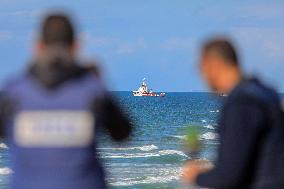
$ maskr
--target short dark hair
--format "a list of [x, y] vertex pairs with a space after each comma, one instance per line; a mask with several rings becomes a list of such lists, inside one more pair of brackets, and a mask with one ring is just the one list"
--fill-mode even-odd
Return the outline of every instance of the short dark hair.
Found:
[[234, 66], [239, 66], [239, 61], [237, 53], [235, 48], [231, 41], [225, 38], [215, 38], [209, 40], [204, 44], [202, 52], [204, 54], [211, 52], [213, 52], [215, 53], [222, 58], [226, 60], [228, 60], [226, 61]]
[[68, 16], [62, 13], [54, 13], [56, 14], [51, 14], [46, 17], [43, 22], [41, 30], [41, 40], [47, 45], [58, 45], [71, 46], [74, 42], [75, 38], [75, 34], [74, 27], [71, 21]]

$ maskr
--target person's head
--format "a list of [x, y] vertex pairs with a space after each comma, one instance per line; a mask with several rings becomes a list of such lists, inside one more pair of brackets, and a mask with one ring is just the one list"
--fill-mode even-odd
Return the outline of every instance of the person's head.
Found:
[[37, 46], [37, 53], [40, 54], [45, 53], [47, 49], [55, 47], [59, 47], [64, 49], [68, 51], [71, 55], [75, 55], [77, 50], [76, 39], [76, 34], [74, 26], [72, 22], [68, 16], [66, 14], [62, 13], [54, 13], [47, 15], [43, 22], [41, 26], [40, 37]]
[[217, 38], [209, 40], [205, 43], [202, 49], [201, 53], [200, 64], [200, 68], [202, 75], [209, 86], [213, 91], [221, 92], [225, 93], [229, 93], [236, 84], [241, 80], [242, 74], [238, 57], [236, 50], [232, 43], [228, 39], [222, 38]]

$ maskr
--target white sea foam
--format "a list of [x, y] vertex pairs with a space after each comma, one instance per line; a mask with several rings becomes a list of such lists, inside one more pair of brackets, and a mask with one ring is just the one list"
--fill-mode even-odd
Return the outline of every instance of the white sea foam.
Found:
[[156, 167], [152, 168], [139, 168], [144, 174], [141, 176], [136, 177], [134, 176], [130, 178], [121, 178], [111, 179], [110, 184], [110, 185], [115, 186], [130, 186], [140, 184], [162, 183], [166, 183], [170, 182], [174, 180], [179, 180], [181, 173], [181, 168], [179, 167]]
[[130, 186], [138, 184], [143, 184], [160, 183], [166, 183], [170, 182], [174, 180], [178, 180], [180, 177], [179, 175], [175, 175], [173, 174], [174, 175], [158, 176], [148, 176], [143, 179], [139, 180], [140, 179], [119, 179], [122, 181], [111, 182], [110, 185], [115, 186]]
[[[128, 164], [121, 166], [122, 165], [118, 163], [114, 163], [116, 164], [109, 167], [107, 167], [107, 171], [112, 172], [111, 176], [108, 180], [110, 185], [115, 186], [130, 186], [144, 184], [163, 184], [167, 185], [167, 183], [169, 183], [173, 181], [177, 181], [180, 179], [182, 167], [178, 165], [168, 164], [165, 165], [161, 164], [146, 164], [142, 163], [140, 164], [136, 164], [130, 167], [129, 168], [129, 164]], [[211, 167], [212, 163], [206, 159], [204, 158], [198, 160], [203, 163], [203, 165], [207, 167]], [[123, 173], [123, 172], [128, 174], [126, 178]], [[117, 169], [113, 169], [112, 166], [119, 166], [115, 168]], [[138, 185], [137, 188], [141, 188]]]
[[217, 110], [212, 110], [209, 112], [214, 113], [219, 113], [221, 111]]
[[206, 123], [207, 121], [206, 120], [202, 120], [202, 123]]
[[104, 158], [142, 158], [153, 157], [157, 157], [169, 155], [177, 155], [185, 157], [189, 157], [186, 154], [181, 151], [173, 150], [161, 150], [156, 152], [150, 153], [151, 152], [145, 153], [100, 153], [101, 157]]
[[214, 129], [214, 127], [213, 126], [209, 124], [209, 125], [204, 126], [205, 128], [210, 129]]
[[188, 157], [186, 154], [181, 151], [175, 150], [162, 150], [158, 152], [160, 153], [158, 154], [163, 155], [169, 155], [176, 154], [184, 157]]
[[171, 137], [178, 138], [179, 139], [183, 139], [181, 140], [186, 139], [186, 135], [171, 135]]
[[140, 147], [138, 147], [139, 150], [144, 151], [150, 151], [158, 149], [158, 147], [152, 144], [153, 145], [148, 145]]
[[158, 157], [159, 155], [160, 154], [152, 153], [100, 153], [101, 157], [104, 158], [139, 158], [154, 157]]
[[213, 140], [217, 138], [218, 138], [218, 134], [211, 132], [207, 132], [203, 134], [199, 137], [202, 139], [209, 140]]
[[8, 167], [2, 167], [4, 168], [0, 168], [0, 175], [8, 175], [13, 173], [12, 169], [11, 169]]
[[117, 148], [97, 148], [100, 150], [113, 150], [126, 151], [133, 150], [148, 151], [156, 150], [159, 148], [153, 144], [149, 145], [148, 145], [133, 147]]
[[8, 146], [4, 143], [0, 143], [0, 148], [4, 149], [8, 149]]

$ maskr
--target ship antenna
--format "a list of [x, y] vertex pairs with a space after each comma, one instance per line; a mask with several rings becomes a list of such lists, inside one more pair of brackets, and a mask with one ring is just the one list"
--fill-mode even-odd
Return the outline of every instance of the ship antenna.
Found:
[[142, 83], [143, 86], [146, 86], [146, 78], [143, 78]]

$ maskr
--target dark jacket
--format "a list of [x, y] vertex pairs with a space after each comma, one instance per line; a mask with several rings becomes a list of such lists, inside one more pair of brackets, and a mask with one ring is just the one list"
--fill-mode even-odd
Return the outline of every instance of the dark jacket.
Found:
[[[280, 188], [284, 188], [284, 178], [276, 180], [269, 180], [270, 187], [264, 187], [262, 182], [265, 182], [264, 178], [272, 178], [278, 175], [284, 176], [284, 169], [280, 169], [272, 174], [270, 166], [274, 166], [273, 161], [277, 162], [279, 166], [283, 167], [284, 159], [279, 159], [276, 152], [270, 152], [272, 147], [271, 142], [273, 141], [277, 146], [281, 146], [279, 153], [284, 154], [284, 140], [282, 140], [277, 143], [272, 133], [284, 127], [281, 123], [277, 125], [274, 121], [282, 116], [281, 104], [280, 99], [276, 92], [264, 85], [256, 79], [244, 79], [231, 93], [226, 100], [220, 117], [219, 124], [220, 144], [215, 168], [210, 172], [199, 175], [196, 182], [201, 186], [219, 189], [239, 189]], [[269, 163], [267, 160], [267, 151], [269, 154]], [[284, 132], [279, 134], [284, 138]]]

